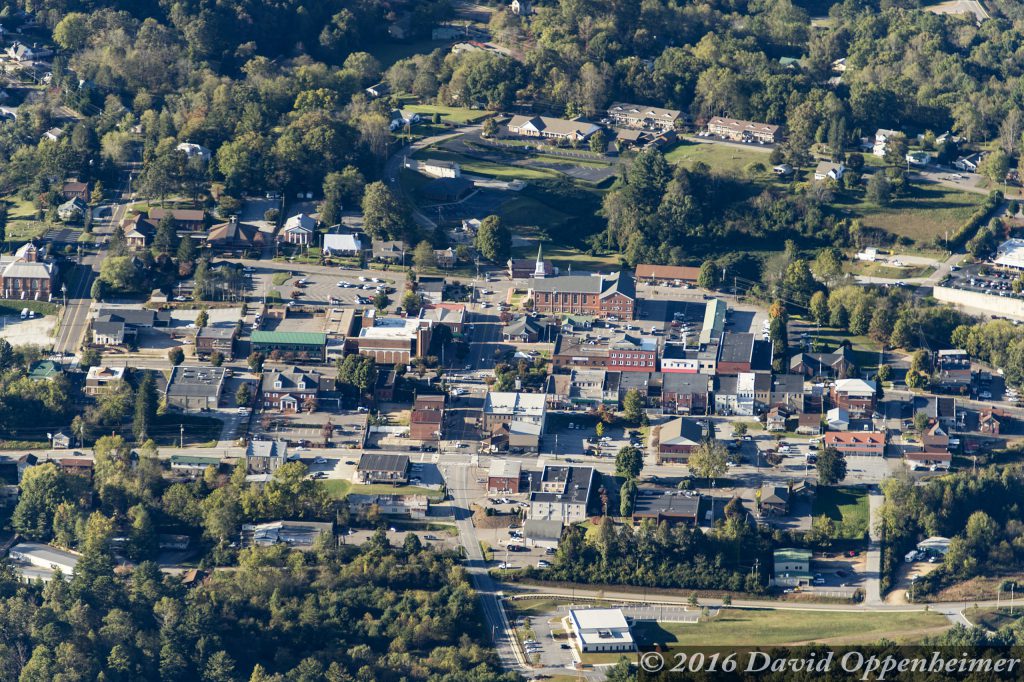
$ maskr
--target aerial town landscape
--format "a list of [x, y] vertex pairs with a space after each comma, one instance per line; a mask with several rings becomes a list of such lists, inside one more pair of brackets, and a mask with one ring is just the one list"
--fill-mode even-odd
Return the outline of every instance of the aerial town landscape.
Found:
[[[510, 0], [299, 0], [192, 2], [0, 0], [0, 682], [104, 680], [323, 681], [657, 680], [779, 676], [812, 651], [833, 679], [964, 678], [1013, 679], [1011, 653], [1024, 636], [1024, 296], [1024, 6], [1014, 0]], [[956, 660], [916, 658], [911, 644]]]

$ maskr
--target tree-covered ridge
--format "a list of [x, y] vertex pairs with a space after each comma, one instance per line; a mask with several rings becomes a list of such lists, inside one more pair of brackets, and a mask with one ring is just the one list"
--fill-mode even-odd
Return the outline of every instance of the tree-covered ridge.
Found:
[[20, 585], [7, 567], [0, 576], [0, 680], [35, 682], [91, 680], [301, 680], [305, 681], [378, 680], [509, 680], [513, 677], [499, 674], [494, 654], [482, 646], [475, 596], [456, 558], [410, 543], [400, 548], [389, 547], [382, 531], [362, 547], [321, 548], [308, 554], [279, 547], [243, 551], [238, 570], [218, 571], [199, 587], [186, 591], [178, 577], [162, 575], [154, 563], [144, 562], [128, 573], [115, 575], [105, 549], [110, 529], [98, 519], [90, 519], [90, 540], [73, 581], [54, 580], [44, 587]]

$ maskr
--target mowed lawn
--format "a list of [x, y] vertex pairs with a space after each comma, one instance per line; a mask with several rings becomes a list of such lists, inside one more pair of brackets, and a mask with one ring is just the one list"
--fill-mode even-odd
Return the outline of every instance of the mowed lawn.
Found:
[[478, 122], [492, 115], [492, 112], [461, 107], [453, 107], [438, 105], [411, 104], [404, 107], [407, 110], [422, 115], [433, 115], [435, 112], [441, 115], [442, 122], [457, 124], [462, 124]]
[[711, 142], [697, 142], [688, 139], [684, 139], [664, 156], [672, 164], [681, 164], [688, 168], [692, 168], [695, 163], [699, 161], [708, 165], [712, 171], [718, 174], [738, 174], [751, 163], [756, 161], [763, 163], [766, 167], [770, 167], [768, 148], [747, 148], [725, 144], [718, 144]]
[[852, 274], [893, 279], [904, 279], [928, 277], [936, 271], [933, 266], [921, 265], [902, 267], [895, 267], [882, 264], [859, 261], [851, 261], [847, 264], [846, 271]]
[[374, 484], [370, 485], [354, 484], [347, 480], [341, 479], [329, 479], [321, 481], [333, 498], [342, 499], [351, 494], [378, 495], [424, 495], [437, 502], [443, 497], [443, 493], [439, 491], [415, 486], [395, 486], [384, 484]]
[[723, 609], [718, 617], [704, 620], [696, 624], [639, 622], [634, 625], [634, 635], [641, 646], [659, 644], [683, 646], [706, 646], [710, 641], [719, 647], [766, 646], [792, 645], [810, 642], [841, 644], [871, 643], [884, 638], [903, 643], [919, 641], [924, 634], [934, 635], [948, 628], [950, 624], [943, 615], [930, 612], [842, 612], [802, 610], [736, 609]]
[[964, 223], [985, 199], [985, 195], [965, 192], [936, 185], [913, 186], [908, 196], [895, 199], [888, 207], [878, 207], [863, 202], [850, 210], [858, 216], [865, 227], [878, 228], [898, 236], [907, 237], [917, 242], [927, 244], [942, 240], [947, 231], [951, 235]]
[[869, 518], [868, 492], [862, 488], [818, 486], [811, 514], [815, 517], [826, 515], [836, 523], [836, 538], [856, 540], [862, 539], [868, 534]]

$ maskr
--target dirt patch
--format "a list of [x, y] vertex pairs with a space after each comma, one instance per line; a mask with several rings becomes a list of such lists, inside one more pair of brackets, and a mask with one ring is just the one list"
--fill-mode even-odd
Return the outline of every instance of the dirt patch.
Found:
[[1024, 574], [1018, 574], [993, 577], [977, 577], [941, 590], [938, 594], [930, 597], [928, 601], [939, 602], [968, 602], [994, 599], [999, 589], [999, 585], [1005, 581], [1024, 581]]
[[482, 507], [475, 504], [471, 506], [473, 513], [472, 519], [475, 527], [481, 529], [500, 529], [510, 527], [513, 521], [516, 517], [510, 514], [497, 514], [488, 516]]
[[910, 588], [912, 578], [916, 577], [925, 576], [938, 568], [941, 564], [934, 564], [926, 562], [902, 563], [901, 564], [894, 582], [895, 585], [884, 598], [884, 602], [888, 604], [906, 604], [910, 603], [906, 597], [906, 593]]

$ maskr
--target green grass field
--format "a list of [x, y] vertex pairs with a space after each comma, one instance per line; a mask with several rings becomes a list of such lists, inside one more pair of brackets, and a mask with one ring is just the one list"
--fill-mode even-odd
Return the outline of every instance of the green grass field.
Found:
[[970, 622], [979, 627], [989, 630], [995, 631], [1005, 626], [1012, 624], [1024, 616], [1024, 608], [1015, 608], [1012, 616], [1008, 607], [981, 607], [979, 608], [970, 608], [965, 611], [965, 616]]
[[846, 266], [845, 270], [851, 274], [894, 279], [906, 279], [927, 277], [935, 272], [935, 268], [930, 266], [921, 266], [893, 267], [882, 264], [859, 261], [850, 261]]
[[[557, 264], [559, 268], [566, 269], [570, 264], [574, 272], [578, 270], [583, 271], [607, 271], [620, 266], [617, 256], [611, 254], [593, 255], [565, 246], [545, 244], [543, 253], [545, 258]], [[513, 249], [513, 257], [520, 258], [535, 257], [537, 249], [535, 244]]]
[[708, 142], [700, 142], [684, 139], [664, 156], [672, 164], [681, 164], [687, 167], [692, 167], [694, 163], [699, 161], [708, 165], [716, 174], [739, 174], [752, 162], [760, 162], [770, 169], [768, 149], [752, 147], [746, 148]]
[[476, 110], [463, 107], [452, 107], [439, 105], [411, 104], [403, 108], [422, 115], [432, 115], [435, 113], [439, 113], [443, 122], [458, 124], [475, 123], [493, 115], [493, 113], [485, 110]]
[[634, 625], [634, 635], [640, 645], [669, 644], [680, 646], [706, 645], [711, 642], [720, 647], [793, 645], [809, 642], [840, 644], [870, 643], [884, 638], [903, 643], [919, 641], [924, 634], [936, 634], [951, 626], [943, 615], [929, 612], [837, 612], [806, 610], [726, 609], [716, 618], [704, 620], [698, 624], [639, 622]]
[[845, 341], [849, 341], [852, 345], [854, 361], [859, 370], [872, 370], [877, 367], [880, 347], [878, 342], [867, 336], [852, 335], [847, 332], [830, 328], [823, 328], [817, 333], [812, 333], [812, 337], [815, 341], [813, 350], [817, 352], [832, 352]]
[[44, 222], [36, 220], [36, 209], [31, 201], [26, 201], [17, 196], [11, 196], [4, 199], [8, 206], [8, 220], [6, 228], [6, 241], [20, 242], [38, 237], [45, 233], [48, 227]]
[[510, 165], [481, 160], [435, 147], [432, 147], [421, 153], [420, 157], [441, 160], [458, 162], [464, 173], [480, 175], [505, 180], [517, 179], [526, 180], [548, 180], [560, 178], [561, 174], [556, 171], [549, 169]]
[[936, 239], [942, 239], [947, 230], [951, 234], [962, 225], [985, 199], [985, 195], [964, 192], [936, 185], [912, 186], [909, 196], [899, 198], [886, 207], [879, 207], [863, 202], [850, 207], [851, 213], [860, 218], [865, 227], [878, 228], [898, 236], [910, 238], [919, 243], [934, 243]]
[[343, 499], [351, 494], [378, 495], [392, 494], [409, 495], [424, 495], [436, 501], [441, 499], [443, 495], [440, 491], [414, 486], [395, 486], [383, 484], [366, 485], [354, 484], [347, 480], [341, 479], [329, 479], [322, 482], [332, 496], [337, 499]]
[[869, 523], [869, 509], [867, 491], [859, 488], [818, 486], [812, 512], [814, 518], [825, 514], [836, 523], [836, 537], [840, 539], [860, 540], [867, 536]]
[[279, 286], [285, 284], [292, 276], [291, 272], [275, 272], [272, 276], [272, 281], [274, 285]]

